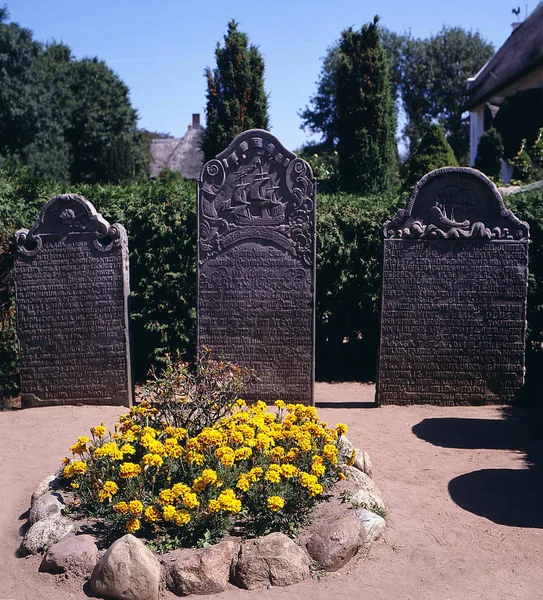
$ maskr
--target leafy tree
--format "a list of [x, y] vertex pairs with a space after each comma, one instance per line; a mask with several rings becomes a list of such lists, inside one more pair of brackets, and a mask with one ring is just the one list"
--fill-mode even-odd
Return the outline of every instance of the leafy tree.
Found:
[[248, 36], [238, 30], [238, 23], [232, 19], [228, 24], [228, 31], [224, 38], [224, 48], [218, 44], [215, 53], [217, 67], [215, 69], [205, 68], [207, 83], [206, 128], [203, 141], [203, 149], [206, 160], [211, 159], [224, 149], [239, 133], [252, 128], [269, 129], [268, 98], [264, 89], [264, 61], [257, 47], [253, 45], [249, 46]]
[[397, 169], [395, 133], [396, 125], [396, 114], [388, 70], [388, 62], [386, 54], [381, 44], [377, 16], [373, 22], [363, 26], [359, 33], [350, 28], [342, 33], [336, 83], [338, 152], [339, 183], [342, 189], [362, 193], [377, 193], [391, 189], [395, 179], [393, 169]]
[[521, 142], [521, 146], [519, 152], [509, 161], [513, 167], [512, 180], [519, 181], [525, 183], [529, 182], [532, 172], [533, 164], [532, 166], [532, 161], [526, 149], [526, 141], [524, 138]]
[[[403, 136], [413, 152], [431, 123], [439, 122], [443, 127], [456, 155], [466, 161], [469, 148], [469, 123], [463, 107], [467, 98], [466, 80], [477, 72], [493, 54], [493, 47], [476, 32], [467, 31], [458, 27], [444, 27], [438, 34], [426, 39], [415, 38], [410, 34], [399, 34], [383, 28], [381, 32], [382, 44], [386, 49], [391, 62], [390, 75], [396, 98], [406, 117]], [[335, 81], [337, 77], [339, 42], [329, 48], [324, 59], [316, 95], [310, 99], [310, 105], [300, 113], [303, 128], [315, 133], [321, 133], [324, 142], [337, 143], [337, 102]]]
[[504, 149], [500, 134], [493, 127], [482, 134], [477, 147], [477, 153], [474, 166], [488, 176], [494, 178], [499, 178], [501, 175], [501, 160]]
[[412, 187], [425, 175], [429, 172], [436, 169], [447, 166], [458, 166], [458, 163], [451, 147], [447, 140], [441, 127], [436, 124], [432, 124], [424, 135], [420, 143], [412, 154], [407, 164], [407, 175], [405, 183], [407, 187]]
[[8, 15], [6, 9], [0, 9], [0, 149], [0, 159], [7, 159], [27, 165], [35, 174], [58, 181], [117, 182], [146, 174], [148, 162], [144, 136], [136, 130], [137, 114], [130, 104], [127, 87], [105, 63], [96, 59], [75, 60], [68, 46], [56, 43], [45, 45], [33, 40], [32, 32], [15, 23], [7, 23]]

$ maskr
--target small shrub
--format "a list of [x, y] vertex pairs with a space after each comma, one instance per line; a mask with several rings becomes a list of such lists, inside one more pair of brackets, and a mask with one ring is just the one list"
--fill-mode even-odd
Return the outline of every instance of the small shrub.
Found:
[[248, 408], [234, 393], [250, 374], [229, 363], [213, 360], [206, 353], [198, 361], [196, 374], [190, 376], [184, 363], [169, 363], [159, 381], [156, 377], [146, 392], [147, 400], [134, 407], [116, 423], [114, 434], [107, 436], [103, 425], [91, 428], [91, 438], [82, 435], [71, 448], [74, 460], [65, 459], [64, 475], [75, 492], [77, 506], [86, 513], [103, 521], [112, 537], [139, 532], [153, 540], [154, 548], [203, 545], [216, 541], [235, 527], [248, 536], [277, 531], [292, 534], [305, 520], [316, 503], [323, 499], [325, 491], [340, 477], [338, 438], [347, 431], [344, 424], [331, 429], [319, 420], [314, 407], [276, 402], [277, 412], [269, 412], [262, 401]]
[[474, 166], [490, 178], [499, 179], [501, 175], [501, 158], [503, 155], [504, 149], [500, 134], [493, 128], [491, 128], [483, 133], [479, 141], [477, 148], [477, 154]]
[[526, 145], [526, 140], [523, 140], [519, 151], [515, 157], [509, 161], [513, 167], [512, 180], [513, 180], [525, 183], [529, 181], [532, 173], [532, 161], [525, 147]]
[[407, 175], [405, 183], [406, 187], [412, 187], [426, 174], [436, 169], [448, 166], [459, 166], [451, 146], [448, 142], [442, 129], [439, 125], [433, 124], [424, 135], [420, 143], [413, 152], [407, 163]]

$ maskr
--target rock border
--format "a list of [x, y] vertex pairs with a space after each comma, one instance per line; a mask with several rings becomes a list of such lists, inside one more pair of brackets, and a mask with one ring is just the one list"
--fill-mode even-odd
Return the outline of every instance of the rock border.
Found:
[[386, 526], [385, 519], [374, 511], [383, 513], [386, 509], [380, 492], [372, 479], [372, 463], [367, 452], [358, 449], [343, 435], [339, 445], [344, 454], [355, 455], [352, 465], [342, 465], [346, 478], [345, 486], [338, 484], [337, 493], [346, 500], [344, 513], [330, 521], [324, 519], [308, 539], [304, 548], [283, 533], [274, 533], [254, 539], [227, 538], [208, 548], [183, 548], [157, 556], [143, 542], [129, 533], [118, 539], [104, 552], [99, 552], [96, 538], [87, 534], [78, 534], [76, 522], [61, 514], [70, 494], [61, 490], [60, 478], [54, 475], [44, 478], [32, 493], [28, 528], [19, 548], [19, 555], [44, 553], [39, 571], [82, 578], [89, 582], [90, 589], [98, 596], [120, 600], [158, 600], [160, 591], [165, 588], [178, 596], [216, 594], [226, 590], [229, 584], [249, 590], [275, 586], [289, 586], [309, 578], [314, 568], [331, 572], [343, 568], [363, 548], [368, 548], [383, 532]]

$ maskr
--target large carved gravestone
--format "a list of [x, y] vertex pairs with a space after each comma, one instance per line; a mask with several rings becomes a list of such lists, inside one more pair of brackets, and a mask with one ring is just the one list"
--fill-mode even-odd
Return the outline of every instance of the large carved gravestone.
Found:
[[63, 404], [102, 404], [129, 405], [133, 402], [129, 352], [128, 309], [129, 291], [127, 237], [122, 224], [109, 225], [89, 202], [79, 195], [59, 195], [46, 203], [31, 230], [23, 229], [15, 233], [18, 253], [15, 263], [17, 323], [19, 346], [22, 403], [26, 406], [37, 406]]
[[401, 210], [384, 225], [384, 252], [380, 347], [377, 393], [378, 404], [427, 403], [447, 405], [462, 404], [502, 403], [512, 400], [523, 384], [528, 266], [528, 226], [506, 209], [497, 188], [480, 172], [466, 168], [444, 168], [429, 173], [416, 186], [405, 210]]
[[274, 136], [263, 130], [251, 130], [239, 135], [226, 150], [204, 165], [199, 179], [198, 198], [198, 345], [210, 347], [215, 355], [256, 370], [260, 380], [247, 389], [244, 399], [271, 401], [278, 399], [304, 403], [313, 403], [315, 294], [315, 183], [310, 166], [284, 147]]

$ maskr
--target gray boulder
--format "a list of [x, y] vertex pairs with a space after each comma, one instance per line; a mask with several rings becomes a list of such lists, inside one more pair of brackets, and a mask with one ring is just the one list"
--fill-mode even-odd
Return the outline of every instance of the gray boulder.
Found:
[[366, 545], [371, 543], [386, 529], [386, 522], [382, 517], [370, 511], [363, 509], [359, 509], [354, 511], [356, 515], [361, 522], [366, 534]]
[[58, 515], [54, 515], [38, 521], [32, 525], [25, 535], [21, 543], [20, 550], [21, 554], [25, 555], [30, 554], [36, 554], [45, 550], [65, 537], [76, 530], [76, 526], [71, 519]]
[[99, 596], [121, 600], [158, 600], [161, 571], [161, 566], [158, 560], [142, 541], [130, 534], [127, 534], [113, 543], [95, 567], [90, 580], [90, 589]]
[[370, 457], [367, 451], [363, 450], [356, 449], [356, 456], [354, 461], [353, 466], [361, 471], [371, 478], [372, 476], [372, 465]]
[[365, 541], [366, 533], [360, 519], [353, 515], [348, 515], [330, 523], [324, 523], [307, 541], [306, 547], [310, 556], [328, 571], [336, 571], [342, 567], [355, 556], [359, 548]]
[[52, 545], [45, 554], [39, 570], [55, 574], [64, 573], [66, 572], [73, 574], [79, 577], [88, 578], [91, 574], [98, 561], [99, 553], [94, 538], [89, 535], [70, 535], [57, 543]]
[[285, 535], [281, 533], [273, 533], [256, 539], [243, 541], [237, 563], [234, 570], [234, 582], [240, 587], [251, 590], [271, 585], [276, 586], [287, 586], [303, 581], [311, 575], [309, 567], [311, 562], [306, 552]]
[[231, 566], [237, 559], [240, 547], [240, 542], [235, 540], [225, 540], [208, 548], [198, 549], [183, 549], [170, 552], [162, 558], [165, 566], [167, 587], [175, 594], [181, 596], [192, 594], [202, 595], [219, 593], [226, 590], [230, 574]]
[[45, 495], [43, 494], [48, 494], [57, 489], [60, 482], [56, 475], [51, 475], [44, 478], [36, 487], [31, 497], [31, 507], [39, 497]]
[[29, 524], [33, 525], [37, 522], [51, 516], [60, 515], [62, 510], [63, 505], [57, 496], [49, 493], [39, 496], [31, 506], [29, 517]]
[[370, 509], [375, 506], [385, 509], [385, 505], [382, 499], [380, 491], [371, 478], [358, 469], [351, 466], [345, 466], [343, 469], [347, 479], [355, 484], [358, 490], [352, 497], [350, 501], [353, 505]]

